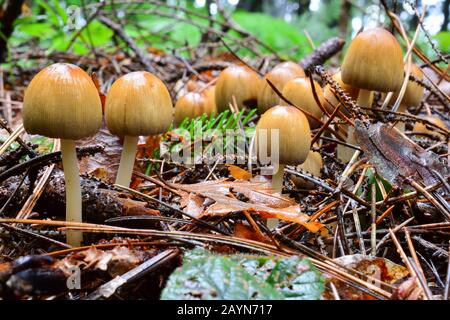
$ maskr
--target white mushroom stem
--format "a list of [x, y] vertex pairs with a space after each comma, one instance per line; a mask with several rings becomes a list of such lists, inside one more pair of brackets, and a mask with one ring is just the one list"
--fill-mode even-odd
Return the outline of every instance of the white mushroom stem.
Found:
[[[284, 165], [280, 164], [279, 165], [278, 170], [272, 177], [272, 189], [273, 189], [279, 193], [282, 194], [283, 181], [284, 173]], [[268, 218], [267, 221], [267, 227], [270, 229], [274, 228], [277, 224], [279, 220], [280, 219], [274, 218]]]
[[[72, 222], [82, 222], [82, 204], [80, 180], [78, 163], [75, 146], [75, 142], [72, 140], [61, 139], [61, 144], [62, 160], [64, 172], [66, 193], [66, 220]], [[82, 232], [78, 231], [68, 230], [66, 233], [67, 243], [72, 246], [80, 246], [83, 238]]]
[[139, 137], [137, 136], [128, 136], [128, 135], [124, 137], [123, 147], [118, 173], [116, 179], [116, 184], [124, 186], [129, 187], [131, 181], [132, 173], [135, 161], [136, 150]]

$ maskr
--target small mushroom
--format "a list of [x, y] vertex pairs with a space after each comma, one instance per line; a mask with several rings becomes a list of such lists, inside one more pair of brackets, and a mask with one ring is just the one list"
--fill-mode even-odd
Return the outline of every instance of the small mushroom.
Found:
[[[439, 139], [443, 139], [445, 137], [434, 128], [421, 122], [416, 122], [413, 128], [413, 132], [418, 133], [428, 134], [429, 135]], [[429, 115], [424, 117], [425, 120], [427, 120], [437, 126], [443, 128], [447, 128], [447, 127], [444, 121], [442, 121], [439, 117], [431, 115]]]
[[257, 73], [245, 66], [236, 65], [232, 65], [223, 70], [220, 74], [217, 81], [215, 91], [215, 99], [217, 108], [219, 113], [229, 109], [229, 104], [233, 102], [233, 96], [236, 101], [238, 109], [241, 109], [245, 107], [256, 107], [258, 91], [259, 91], [260, 79]]
[[[26, 131], [31, 134], [38, 134], [49, 137], [61, 139], [61, 148], [66, 190], [66, 221], [82, 222], [82, 203], [78, 161], [75, 148], [75, 140], [95, 134], [101, 126], [102, 118], [102, 107], [98, 91], [89, 75], [80, 68], [74, 65], [65, 63], [56, 63], [41, 70], [31, 81], [25, 92], [23, 107], [23, 120]], [[77, 231], [67, 231], [67, 242], [73, 246], [79, 246], [82, 241], [82, 233]]]
[[[309, 153], [311, 142], [311, 134], [309, 124], [307, 119], [303, 112], [296, 108], [291, 106], [284, 106], [278, 105], [267, 110], [261, 117], [256, 127], [255, 138], [257, 154], [259, 156], [263, 154], [271, 158], [278, 152], [279, 162], [271, 165], [278, 165], [278, 170], [273, 172], [272, 181], [272, 188], [281, 194], [283, 183], [284, 165], [299, 165], [305, 161]], [[272, 141], [272, 134], [273, 130], [277, 130], [274, 134], [278, 133], [278, 141]], [[268, 224], [271, 228], [276, 222], [276, 219], [270, 219]], [[265, 136], [267, 137], [265, 143], [259, 140]], [[265, 145], [267, 150], [260, 149]], [[272, 150], [272, 144], [277, 150]]]
[[[282, 93], [285, 98], [291, 102], [296, 106], [307, 111], [317, 118], [321, 118], [323, 114], [322, 109], [318, 105], [314, 97], [313, 90], [309, 79], [305, 78], [297, 78], [287, 82], [284, 87]], [[314, 86], [318, 99], [323, 107], [325, 103], [321, 86], [316, 82], [314, 80]], [[316, 128], [320, 126], [319, 122], [311, 118], [308, 118], [309, 123], [311, 128]], [[280, 104], [282, 101], [280, 98]]]
[[371, 103], [372, 91], [391, 92], [399, 90], [403, 81], [403, 60], [401, 47], [395, 37], [388, 31], [382, 28], [376, 28], [363, 31], [352, 40], [345, 56], [341, 69], [341, 74], [343, 82], [356, 88], [360, 88], [357, 103], [363, 107], [370, 107]]
[[[333, 75], [333, 79], [343, 90], [346, 93], [354, 100], [356, 101], [358, 97], [359, 89], [347, 84], [342, 81], [341, 76], [341, 72], [337, 72], [337, 73]], [[338, 104], [339, 102], [332, 91], [330, 85], [326, 85], [324, 89], [324, 97], [326, 101], [325, 106], [328, 112], [332, 113]], [[351, 158], [355, 150], [351, 148], [345, 146], [341, 144], [337, 144], [337, 156], [341, 161], [348, 162]], [[344, 134], [343, 135], [347, 137], [346, 142], [350, 144], [356, 144], [356, 140], [353, 135], [354, 129], [346, 124], [337, 124], [338, 131]], [[349, 111], [345, 108], [341, 106], [340, 110], [345, 116], [349, 117], [350, 115]]]
[[143, 71], [139, 71], [126, 74], [115, 81], [112, 85], [107, 96], [105, 106], [105, 112], [106, 124], [111, 133], [124, 137], [123, 148], [119, 168], [116, 179], [116, 184], [125, 186], [129, 186], [131, 179], [138, 139], [140, 135], [150, 135], [159, 134], [165, 132], [173, 121], [173, 109], [170, 95], [166, 87], [162, 81], [151, 73]]
[[186, 118], [193, 119], [201, 116], [204, 114], [209, 115], [217, 113], [215, 108], [215, 104], [211, 104], [211, 101], [208, 101], [204, 93], [190, 92], [178, 100], [175, 106], [175, 122], [178, 126]]
[[[339, 71], [333, 75], [332, 79], [342, 88], [344, 92], [348, 94], [352, 99], [356, 101], [358, 97], [359, 89], [347, 84], [342, 81], [341, 76], [341, 72]], [[325, 106], [328, 112], [332, 113], [338, 104], [339, 102], [335, 96], [329, 84], [327, 84], [324, 89]], [[340, 110], [344, 115], [349, 116], [350, 114], [345, 107], [341, 107]]]
[[261, 114], [268, 110], [270, 108], [278, 104], [280, 99], [279, 97], [266, 80], [267, 79], [281, 92], [287, 82], [293, 79], [301, 77], [305, 77], [305, 73], [303, 69], [297, 64], [293, 62], [287, 61], [289, 62], [284, 62], [277, 65], [269, 72], [265, 76], [258, 97], [258, 109]]
[[[310, 150], [307, 159], [301, 164], [297, 166], [297, 170], [305, 171], [316, 177], [321, 177], [321, 170], [323, 167], [323, 160], [321, 155], [319, 152]], [[297, 188], [302, 189], [313, 189], [316, 185], [310, 181], [296, 175], [292, 174], [291, 173], [290, 178]], [[318, 146], [316, 143], [315, 145], [317, 148]]]

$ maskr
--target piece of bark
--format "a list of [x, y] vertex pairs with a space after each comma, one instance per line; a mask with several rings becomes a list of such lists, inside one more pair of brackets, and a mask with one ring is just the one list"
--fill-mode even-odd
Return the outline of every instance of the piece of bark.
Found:
[[[113, 190], [111, 186], [99, 180], [82, 174], [81, 179], [83, 210], [83, 220], [87, 222], [101, 223], [107, 219], [125, 215], [159, 215], [160, 211], [150, 207], [146, 202], [132, 200], [125, 194], [121, 192]], [[65, 192], [64, 173], [59, 169], [55, 168], [43, 193], [36, 205], [35, 211], [44, 214], [52, 216], [63, 217], [65, 212]], [[17, 187], [21, 177], [12, 177], [6, 181], [0, 189], [0, 207], [7, 201]], [[28, 184], [23, 184], [8, 208], [4, 213], [8, 216], [15, 216], [11, 209], [12, 208], [19, 210], [21, 202], [28, 193]]]

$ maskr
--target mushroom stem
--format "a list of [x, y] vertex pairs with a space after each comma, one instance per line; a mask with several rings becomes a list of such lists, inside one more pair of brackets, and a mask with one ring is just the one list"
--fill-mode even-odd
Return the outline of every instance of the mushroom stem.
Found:
[[[75, 142], [73, 140], [61, 139], [61, 144], [62, 160], [64, 172], [66, 196], [66, 220], [73, 222], [82, 222], [82, 204], [80, 180], [78, 163], [75, 146]], [[83, 238], [82, 232], [69, 230], [66, 233], [67, 243], [72, 246], [80, 246]]]
[[373, 92], [368, 90], [360, 89], [359, 92], [358, 96], [357, 103], [360, 107], [370, 107], [372, 104], [373, 96]]
[[116, 184], [128, 187], [131, 181], [132, 173], [135, 161], [136, 150], [139, 136], [130, 136], [126, 135], [124, 138], [123, 147], [120, 163], [116, 180]]
[[[272, 176], [272, 188], [279, 193], [282, 194], [283, 181], [284, 173], [284, 165], [280, 164], [279, 165], [278, 171]], [[268, 218], [267, 221], [267, 227], [270, 229], [274, 228], [277, 224], [279, 220], [280, 219], [274, 218]]]

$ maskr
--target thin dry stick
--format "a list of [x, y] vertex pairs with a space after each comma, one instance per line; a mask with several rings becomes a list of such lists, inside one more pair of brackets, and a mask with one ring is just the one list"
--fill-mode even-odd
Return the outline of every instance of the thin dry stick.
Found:
[[[419, 287], [421, 287], [423, 293], [425, 294], [425, 289], [423, 286], [422, 282], [418, 279], [418, 275], [415, 269], [411, 264], [411, 262], [406, 255], [397, 238], [395, 234], [391, 228], [389, 228], [389, 233], [391, 238], [394, 243], [401, 258], [407, 267], [412, 277], [414, 277]], [[427, 299], [428, 299], [427, 295], [423, 296]]]
[[[31, 213], [38, 200], [44, 191], [46, 185], [56, 164], [50, 164], [46, 169], [40, 178], [33, 191], [16, 216], [17, 219], [26, 219]], [[53, 145], [52, 152], [56, 152], [60, 150], [60, 139], [54, 139], [54, 143]]]
[[448, 253], [449, 253], [448, 257], [448, 265], [447, 269], [446, 282], [444, 292], [444, 300], [448, 300], [449, 299], [450, 283], [450, 242], [449, 240], [449, 244]]
[[432, 297], [432, 294], [425, 279], [425, 275], [423, 270], [421, 266], [415, 249], [409, 233], [408, 228], [404, 228], [405, 237], [407, 242], [410, 253], [417, 267], [417, 272], [419, 276], [419, 278], [424, 284], [425, 292], [427, 296], [431, 301]]
[[371, 254], [372, 256], [376, 256], [376, 184], [372, 182], [371, 189], [371, 197], [372, 201], [371, 214], [371, 225], [372, 229], [371, 232]]

